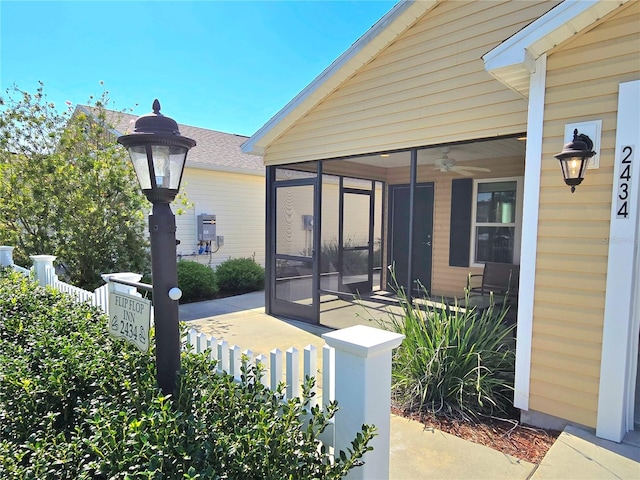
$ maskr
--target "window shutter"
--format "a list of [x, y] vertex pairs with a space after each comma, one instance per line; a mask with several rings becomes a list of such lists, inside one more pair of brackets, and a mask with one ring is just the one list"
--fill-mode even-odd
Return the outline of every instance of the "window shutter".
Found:
[[451, 197], [450, 245], [449, 252], [449, 266], [469, 267], [471, 222], [473, 186], [473, 179], [468, 178], [452, 180]]

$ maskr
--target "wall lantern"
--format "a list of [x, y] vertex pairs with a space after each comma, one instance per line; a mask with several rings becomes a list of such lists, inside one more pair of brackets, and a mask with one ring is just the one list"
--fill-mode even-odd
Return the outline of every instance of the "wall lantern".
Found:
[[160, 105], [157, 99], [153, 102], [153, 113], [141, 116], [136, 120], [133, 134], [120, 136], [117, 141], [128, 149], [142, 191], [153, 205], [152, 213], [149, 217], [154, 313], [156, 347], [157, 383], [165, 395], [177, 392], [177, 373], [180, 369], [180, 341], [178, 301], [182, 294], [177, 287], [176, 244], [176, 226], [175, 217], [169, 205], [175, 198], [179, 190], [188, 150], [197, 144], [195, 140], [181, 136], [176, 122], [172, 119], [160, 114]]
[[579, 134], [576, 128], [573, 134], [573, 140], [563, 146], [563, 150], [554, 156], [559, 160], [564, 178], [566, 184], [571, 187], [571, 192], [575, 192], [575, 187], [583, 181], [586, 170], [589, 163], [589, 159], [597, 153], [593, 149], [593, 142], [586, 134]]

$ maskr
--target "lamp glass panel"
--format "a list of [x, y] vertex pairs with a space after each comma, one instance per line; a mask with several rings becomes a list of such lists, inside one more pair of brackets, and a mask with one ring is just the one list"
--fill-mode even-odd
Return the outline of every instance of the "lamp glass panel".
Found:
[[567, 162], [567, 172], [568, 178], [576, 179], [580, 177], [582, 162], [582, 157], [571, 157]]
[[178, 189], [180, 185], [181, 177], [187, 150], [183, 147], [151, 145], [152, 150], [154, 173], [157, 188]]
[[581, 157], [572, 157], [568, 158], [563, 158], [560, 162], [564, 178], [567, 180], [583, 179], [585, 174], [586, 169], [588, 165], [588, 159]]
[[149, 170], [149, 166], [147, 158], [146, 147], [142, 144], [137, 146], [133, 146], [129, 148], [129, 154], [141, 188], [143, 190], [151, 189], [151, 180]]
[[170, 170], [171, 184], [170, 188], [178, 190], [180, 188], [181, 180], [187, 155], [189, 148], [173, 146], [170, 149]]

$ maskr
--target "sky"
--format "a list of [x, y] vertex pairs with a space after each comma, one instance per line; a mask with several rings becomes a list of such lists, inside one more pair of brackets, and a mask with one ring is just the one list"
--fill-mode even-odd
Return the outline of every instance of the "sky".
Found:
[[292, 99], [395, 5], [398, 0], [323, 1], [319, 0], [243, 1], [50, 1], [0, 0], [0, 95], [5, 97], [7, 88], [15, 84], [21, 89], [33, 93], [42, 81], [47, 99], [64, 111], [67, 103], [86, 104], [90, 96], [98, 97], [106, 89], [109, 93], [109, 108], [139, 115], [149, 113], [154, 99], [159, 98], [163, 113], [180, 123], [230, 133], [251, 136]]

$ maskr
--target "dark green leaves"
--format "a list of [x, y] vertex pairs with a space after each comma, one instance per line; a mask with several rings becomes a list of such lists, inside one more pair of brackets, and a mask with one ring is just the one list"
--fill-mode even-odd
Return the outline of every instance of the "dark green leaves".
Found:
[[154, 350], [145, 355], [129, 344], [111, 339], [107, 333], [106, 318], [91, 306], [75, 304], [67, 296], [38, 287], [23, 276], [5, 271], [0, 272], [0, 479], [176, 479], [185, 478], [218, 479], [337, 479], [345, 475], [370, 448], [367, 444], [375, 433], [373, 427], [363, 426], [348, 452], [338, 454], [334, 463], [316, 438], [336, 412], [335, 403], [325, 412], [318, 408], [306, 411], [314, 380], [308, 378], [303, 388], [303, 398], [284, 401], [284, 385], [275, 393], [258, 382], [259, 370], [244, 366], [241, 383], [229, 376], [216, 374], [216, 365], [204, 354], [183, 354], [180, 387], [176, 398], [163, 396], [156, 387]]

